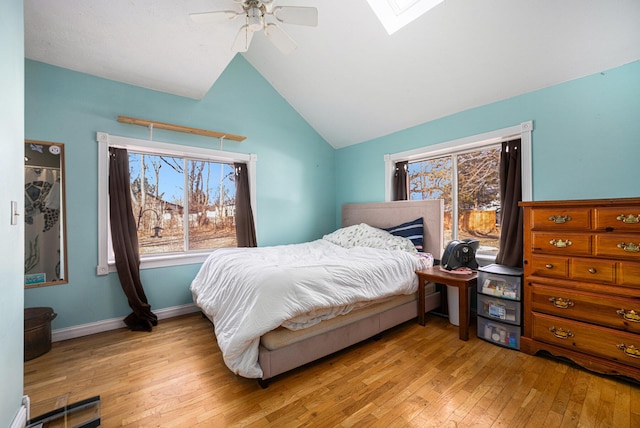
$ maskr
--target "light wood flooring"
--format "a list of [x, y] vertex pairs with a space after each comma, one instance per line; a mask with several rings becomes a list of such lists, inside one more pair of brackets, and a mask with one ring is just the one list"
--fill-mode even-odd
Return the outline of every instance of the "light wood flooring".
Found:
[[255, 381], [234, 376], [224, 365], [210, 323], [198, 313], [161, 321], [152, 333], [132, 332], [123, 329], [55, 343], [49, 353], [25, 363], [25, 393], [31, 397], [31, 417], [52, 409], [54, 402], [66, 401], [70, 403], [100, 394], [102, 427], [224, 427], [228, 426], [327, 427], [557, 427], [640, 427], [640, 385], [622, 380], [593, 374], [571, 365], [542, 357], [535, 357], [499, 347], [478, 339], [473, 331], [468, 342], [459, 341], [457, 328], [442, 318], [428, 315], [425, 328], [411, 321], [386, 332], [379, 341], [370, 340], [274, 379], [266, 390]]

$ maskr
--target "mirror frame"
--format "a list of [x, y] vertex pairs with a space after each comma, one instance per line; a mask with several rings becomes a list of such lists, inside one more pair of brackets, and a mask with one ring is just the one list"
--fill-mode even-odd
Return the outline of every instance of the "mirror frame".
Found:
[[[60, 252], [61, 264], [61, 280], [37, 282], [27, 284], [25, 276], [25, 288], [33, 288], [52, 285], [65, 284], [69, 282], [67, 241], [66, 212], [66, 181], [65, 158], [64, 144], [56, 142], [49, 142], [33, 140], [25, 140], [25, 167], [28, 160], [27, 153], [27, 149], [29, 145], [34, 144], [50, 147], [55, 146], [59, 148], [60, 152], [60, 213], [58, 223], [59, 223], [61, 244]], [[25, 176], [23, 173], [23, 183], [26, 183]], [[25, 257], [27, 249], [25, 244]], [[26, 208], [25, 210], [25, 222], [26, 220]], [[26, 240], [26, 228], [24, 239]]]

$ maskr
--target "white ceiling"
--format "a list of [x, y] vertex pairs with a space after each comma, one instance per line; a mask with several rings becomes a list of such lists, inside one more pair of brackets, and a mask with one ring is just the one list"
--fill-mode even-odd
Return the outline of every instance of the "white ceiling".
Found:
[[[260, 33], [256, 34], [248, 52], [243, 55], [312, 127], [334, 147], [339, 148], [376, 138], [451, 114], [640, 60], [640, 0], [446, 0], [406, 27], [389, 36], [365, 0], [274, 0], [275, 5], [316, 6], [319, 12], [318, 28], [289, 25], [280, 25], [298, 44], [298, 49], [285, 57]], [[234, 56], [230, 49], [240, 21], [211, 25], [189, 20], [187, 1], [165, 0], [25, 0], [25, 56], [30, 59], [122, 82], [197, 99], [203, 98]]]

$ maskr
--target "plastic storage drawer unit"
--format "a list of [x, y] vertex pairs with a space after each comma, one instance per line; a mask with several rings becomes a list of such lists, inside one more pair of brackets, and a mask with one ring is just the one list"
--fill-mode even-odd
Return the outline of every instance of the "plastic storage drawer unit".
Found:
[[477, 292], [482, 294], [489, 295], [512, 300], [521, 300], [521, 293], [522, 269], [493, 264], [478, 268]]
[[478, 317], [477, 322], [478, 331], [477, 332], [478, 337], [499, 345], [510, 348], [519, 350], [520, 346], [521, 326], [510, 325], [494, 321], [480, 317]]
[[522, 305], [521, 301], [523, 269], [495, 264], [478, 268], [477, 295], [478, 337], [498, 345], [514, 349], [520, 349], [520, 338], [522, 330]]
[[520, 325], [521, 317], [521, 306], [520, 302], [497, 298], [495, 297], [478, 294], [477, 297], [478, 301], [477, 310], [478, 315], [486, 318], [517, 325]]

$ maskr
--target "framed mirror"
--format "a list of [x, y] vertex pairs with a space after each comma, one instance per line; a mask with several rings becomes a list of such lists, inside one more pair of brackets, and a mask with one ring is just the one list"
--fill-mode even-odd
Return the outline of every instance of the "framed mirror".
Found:
[[68, 283], [67, 253], [66, 248], [64, 144], [59, 143], [25, 140], [24, 194], [25, 204], [25, 258], [24, 267], [26, 288]]

